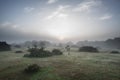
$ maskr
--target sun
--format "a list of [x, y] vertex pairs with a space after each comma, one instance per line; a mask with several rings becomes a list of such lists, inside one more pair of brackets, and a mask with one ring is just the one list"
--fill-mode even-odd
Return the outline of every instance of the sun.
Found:
[[65, 30], [62, 26], [61, 28], [57, 27], [56, 29], [49, 29], [48, 33], [52, 36], [61, 41], [65, 40], [67, 38], [68, 34], [67, 35], [67, 30]]
[[73, 35], [73, 28], [71, 20], [70, 21], [69, 17], [65, 16], [67, 17], [63, 16], [65, 17], [62, 16], [62, 17], [56, 15], [56, 17], [54, 18], [49, 20], [48, 22], [49, 26], [48, 24], [46, 27], [47, 32], [46, 30], [47, 34], [48, 34], [53, 37], [61, 41], [65, 40], [66, 39], [71, 36], [72, 33]]
[[62, 41], [66, 38], [62, 36], [59, 36], [59, 40]]

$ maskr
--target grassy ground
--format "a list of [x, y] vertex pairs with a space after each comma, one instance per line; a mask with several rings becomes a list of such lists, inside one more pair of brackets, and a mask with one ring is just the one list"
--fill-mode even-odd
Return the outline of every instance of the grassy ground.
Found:
[[[69, 56], [66, 51], [65, 53], [64, 51], [64, 55], [48, 57], [49, 58], [26, 58], [22, 56], [26, 53], [27, 53], [26, 51], [23, 53], [17, 54], [13, 52], [15, 51], [1, 52], [0, 53], [0, 80], [120, 80], [120, 54], [101, 53], [89, 53], [77, 52], [76, 48], [75, 50], [74, 48], [72, 51], [71, 49], [71, 53]], [[29, 74], [23, 73], [24, 68], [33, 63], [35, 63], [43, 67], [41, 71], [37, 73], [33, 74]]]

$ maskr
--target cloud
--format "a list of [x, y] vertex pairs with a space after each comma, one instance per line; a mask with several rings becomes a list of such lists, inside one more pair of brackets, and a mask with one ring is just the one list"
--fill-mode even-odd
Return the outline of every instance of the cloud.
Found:
[[68, 14], [66, 12], [65, 14], [66, 8], [71, 7], [69, 5], [63, 6], [62, 5], [58, 7], [56, 11], [55, 11], [51, 14], [45, 18], [45, 19], [49, 20], [55, 18], [64, 18], [68, 16]]
[[59, 0], [48, 0], [48, 2], [46, 3], [51, 4], [57, 2]]
[[7, 21], [7, 22], [2, 23], [1, 26], [4, 27], [10, 25], [11, 23]]
[[88, 12], [93, 8], [101, 4], [101, 1], [95, 0], [85, 0], [85, 1], [77, 5], [73, 10], [73, 11], [78, 12]]
[[21, 30], [17, 28], [19, 26], [17, 25], [9, 22], [5, 22], [1, 24], [0, 27], [0, 37], [1, 39], [0, 40], [12, 40], [17, 39], [23, 35], [23, 32], [19, 31]]
[[112, 15], [108, 14], [103, 15], [101, 18], [100, 16], [100, 20], [107, 20], [112, 18]]
[[39, 40], [41, 39], [50, 40], [48, 39], [55, 40], [49, 36], [39, 34], [35, 34], [30, 32], [26, 32], [30, 30], [29, 29], [25, 30], [27, 29], [23, 29], [26, 31], [24, 31], [20, 28], [16, 28], [14, 27], [19, 26], [17, 25], [9, 22], [5, 22], [5, 23], [0, 24], [0, 41], [16, 42], [17, 40], [17, 42], [21, 41], [32, 40], [34, 39]]
[[35, 8], [31, 7], [25, 7], [24, 10], [26, 13], [32, 12]]
[[7, 22], [2, 23], [0, 27], [5, 27], [8, 28], [6, 27], [13, 28], [18, 28], [20, 26], [17, 24], [15, 24], [7, 21]]

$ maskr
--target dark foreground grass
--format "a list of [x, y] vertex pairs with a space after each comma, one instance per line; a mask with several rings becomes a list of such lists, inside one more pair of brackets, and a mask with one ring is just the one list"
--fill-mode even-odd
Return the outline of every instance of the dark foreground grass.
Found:
[[[22, 56], [26, 53], [20, 54], [15, 54], [14, 51], [9, 51], [7, 52], [0, 52], [0, 80], [120, 80], [120, 54], [99, 53], [85, 53], [74, 51], [72, 51], [70, 55], [67, 55], [67, 52], [64, 52], [64, 55], [48, 57], [44, 58], [26, 58]], [[32, 74], [28, 74], [23, 72], [24, 69], [31, 64], [37, 64], [42, 67], [42, 70], [36, 73]]]

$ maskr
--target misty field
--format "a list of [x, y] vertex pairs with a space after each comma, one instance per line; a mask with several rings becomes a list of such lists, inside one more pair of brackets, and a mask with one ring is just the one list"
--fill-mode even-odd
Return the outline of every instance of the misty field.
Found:
[[[64, 51], [63, 55], [47, 57], [45, 58], [30, 58], [24, 57], [23, 58], [24, 54], [29, 53], [25, 50], [22, 50], [25, 52], [21, 53], [15, 53], [15, 52], [13, 49], [12, 51], [0, 52], [0, 80], [120, 80], [120, 54], [102, 53], [90, 53], [78, 52], [77, 49], [72, 49], [70, 53], [70, 55], [68, 55], [68, 52]], [[42, 71], [41, 69], [39, 72], [32, 74], [27, 74], [22, 71], [30, 64], [37, 64], [42, 67]], [[50, 48], [49, 50], [51, 50]]]

